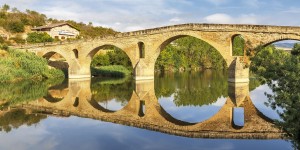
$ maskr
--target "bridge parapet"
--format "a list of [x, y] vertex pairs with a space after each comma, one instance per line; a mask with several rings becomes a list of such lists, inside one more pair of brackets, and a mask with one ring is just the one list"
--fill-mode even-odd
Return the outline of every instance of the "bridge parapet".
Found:
[[300, 33], [300, 27], [284, 26], [280, 26], [262, 25], [258, 25], [238, 24], [197, 24], [191, 23], [189, 24], [183, 24], [168, 26], [149, 29], [130, 32], [120, 33], [122, 36], [132, 36], [149, 34], [153, 34], [170, 31], [188, 30], [205, 31], [217, 31], [228, 32], [232, 31], [239, 32], [251, 32], [255, 33], [259, 32], [266, 33], [278, 33], [280, 30], [280, 33], [284, 32], [285, 33], [297, 33], [298, 36]]

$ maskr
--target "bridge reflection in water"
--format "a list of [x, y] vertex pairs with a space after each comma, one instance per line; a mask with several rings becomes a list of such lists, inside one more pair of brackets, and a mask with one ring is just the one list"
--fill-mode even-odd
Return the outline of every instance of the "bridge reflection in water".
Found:
[[[90, 86], [92, 81], [88, 80], [69, 80], [69, 85], [49, 88], [48, 95], [37, 100], [21, 104], [14, 107], [25, 109], [30, 113], [37, 113], [61, 116], [68, 116], [72, 115], [86, 118], [90, 118], [104, 121], [156, 131], [179, 136], [201, 138], [223, 138], [246, 139], [277, 139], [282, 138], [283, 133], [275, 127], [271, 119], [268, 118], [256, 109], [251, 100], [249, 94], [249, 87], [248, 83], [229, 83], [228, 91], [228, 96], [225, 103], [218, 113], [206, 120], [198, 123], [191, 123], [179, 120], [167, 113], [159, 103], [154, 90], [154, 80], [144, 81], [136, 81], [135, 88], [132, 92], [132, 95], [128, 104], [118, 111], [108, 110], [97, 103], [93, 98]], [[234, 119], [235, 115], [235, 110], [242, 109], [244, 114], [238, 116], [243, 118], [242, 124], [237, 124]]]

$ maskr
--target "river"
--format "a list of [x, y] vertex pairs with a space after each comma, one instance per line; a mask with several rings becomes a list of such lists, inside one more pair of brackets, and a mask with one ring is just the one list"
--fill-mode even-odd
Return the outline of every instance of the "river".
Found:
[[200, 72], [170, 73], [156, 74], [154, 81], [140, 81], [136, 82], [130, 78], [118, 79], [100, 78], [93, 78], [89, 80], [72, 80], [57, 84], [50, 82], [37, 83], [33, 82], [24, 82], [16, 84], [0, 84], [0, 108], [0, 149], [32, 150], [49, 149], [71, 150], [76, 149], [120, 149], [124, 150], [131, 149], [213, 149], [293, 149], [291, 141], [283, 137], [284, 133], [274, 125], [273, 120], [281, 120], [277, 112], [284, 111], [278, 108], [274, 110], [267, 105], [269, 101], [265, 93], [273, 93], [267, 85], [262, 85], [256, 80], [252, 80], [248, 83], [234, 84], [227, 82], [227, 72], [207, 70]]

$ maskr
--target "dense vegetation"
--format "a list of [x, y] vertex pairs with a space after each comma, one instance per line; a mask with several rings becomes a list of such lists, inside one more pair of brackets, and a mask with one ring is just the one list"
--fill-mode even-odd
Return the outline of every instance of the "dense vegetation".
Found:
[[46, 59], [39, 57], [32, 53], [23, 52], [16, 50], [11, 50], [11, 49], [7, 51], [1, 51], [1, 53], [0, 66], [2, 70], [0, 73], [0, 83], [7, 82], [15, 82], [23, 80], [28, 80], [41, 81], [45, 79], [62, 78], [64, 78], [64, 74], [61, 70], [53, 69], [48, 68], [48, 63]]
[[99, 51], [106, 51], [106, 53], [100, 53], [95, 55], [91, 63], [91, 71], [93, 76], [97, 76], [114, 77], [123, 77], [127, 76], [131, 74], [133, 69], [132, 68], [131, 62], [125, 52], [118, 48], [113, 46], [110, 46], [106, 47]]
[[207, 43], [199, 39], [192, 37], [184, 37], [178, 39], [167, 45], [165, 49], [161, 53], [156, 62], [155, 67], [156, 70], [167, 71], [190, 70], [212, 69], [221, 69], [226, 67], [226, 63], [223, 58], [216, 49]]
[[300, 149], [300, 118], [299, 114], [300, 102], [300, 57], [300, 44], [295, 44], [291, 55], [279, 50], [276, 50], [274, 46], [269, 46], [260, 50], [260, 51], [252, 60], [252, 64], [250, 69], [260, 76], [262, 81], [268, 84], [271, 88], [274, 94], [267, 93], [269, 100], [268, 105], [274, 109], [278, 107], [284, 108], [282, 113], [278, 112], [280, 116], [283, 121], [277, 121], [276, 124], [284, 130], [289, 138], [291, 138], [295, 149]]

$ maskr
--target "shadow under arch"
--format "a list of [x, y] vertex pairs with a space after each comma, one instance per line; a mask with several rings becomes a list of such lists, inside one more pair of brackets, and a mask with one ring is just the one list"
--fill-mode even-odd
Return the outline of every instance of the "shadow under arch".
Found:
[[[47, 59], [48, 63], [48, 65], [52, 67], [63, 71], [66, 77], [68, 76], [69, 68], [69, 64], [67, 58], [63, 56], [63, 55], [59, 53], [54, 51], [49, 51], [51, 52], [48, 52], [41, 56], [46, 59]], [[52, 61], [51, 58], [53, 57], [56, 57], [54, 58], [53, 59]]]
[[166, 38], [162, 40], [163, 42], [159, 44], [157, 48], [155, 49], [158, 54], [155, 58], [154, 62], [155, 61], [156, 62], [162, 50], [163, 51], [166, 47], [166, 46], [170, 44], [172, 42], [178, 39], [186, 37], [192, 37], [204, 42], [209, 45], [217, 51], [222, 57], [222, 58], [224, 61], [227, 67], [229, 65], [225, 60], [225, 58], [221, 52], [213, 45], [215, 44], [213, 44], [204, 38], [201, 37], [201, 36], [190, 34], [177, 34], [179, 35], [175, 35], [170, 37], [166, 37]]
[[192, 123], [180, 120], [175, 118], [170, 114], [160, 105], [159, 104], [160, 110], [159, 112], [162, 117], [163, 115], [163, 119], [164, 117], [167, 121], [177, 125], [186, 126], [194, 125], [198, 123]]

